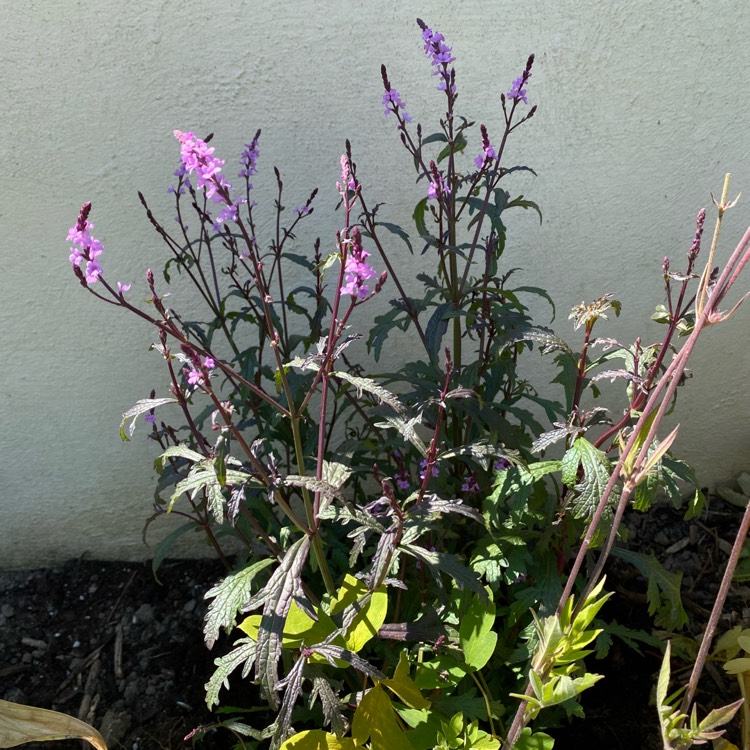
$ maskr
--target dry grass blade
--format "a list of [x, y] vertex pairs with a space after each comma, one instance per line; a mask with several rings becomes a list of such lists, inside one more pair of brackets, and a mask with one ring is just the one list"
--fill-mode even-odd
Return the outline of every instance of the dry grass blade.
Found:
[[0, 748], [13, 748], [30, 742], [69, 739], [83, 739], [99, 750], [107, 750], [107, 745], [99, 732], [83, 721], [55, 711], [22, 705], [0, 700]]

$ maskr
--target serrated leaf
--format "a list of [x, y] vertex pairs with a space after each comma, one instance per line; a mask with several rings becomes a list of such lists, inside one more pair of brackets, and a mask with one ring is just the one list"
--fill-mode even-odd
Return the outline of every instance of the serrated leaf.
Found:
[[500, 339], [498, 345], [500, 350], [504, 349], [515, 344], [528, 341], [536, 343], [540, 345], [542, 353], [548, 353], [554, 351], [560, 351], [573, 356], [573, 351], [567, 343], [548, 329], [543, 327], [528, 326], [515, 329]]
[[486, 599], [487, 595], [476, 572], [466, 567], [457, 556], [452, 554], [428, 550], [413, 544], [402, 544], [401, 549], [427, 565], [434, 579], [440, 584], [442, 575], [448, 575], [460, 589], [466, 588], [478, 594], [481, 598]]
[[[137, 417], [141, 414], [146, 413], [160, 406], [170, 403], [177, 403], [177, 399], [172, 397], [151, 399], [144, 399], [137, 401], [135, 405], [122, 414], [122, 418], [119, 430], [121, 438], [125, 441], [129, 441], [134, 434]], [[125, 431], [125, 425], [127, 420], [133, 418], [126, 435]]]
[[293, 599], [300, 586], [300, 575], [308, 556], [310, 547], [310, 537], [306, 535], [295, 542], [286, 552], [283, 559], [271, 577], [265, 588], [267, 595], [264, 602], [263, 616], [258, 634], [256, 658], [256, 677], [259, 681], [268, 704], [274, 710], [278, 710], [278, 699], [276, 692], [278, 681], [278, 669], [281, 653], [284, 623]]
[[291, 715], [297, 700], [302, 691], [302, 682], [303, 672], [307, 659], [304, 655], [300, 655], [283, 681], [279, 683], [279, 688], [284, 688], [284, 695], [274, 723], [274, 730], [270, 744], [271, 750], [278, 750], [281, 744], [293, 730], [291, 726]]
[[[606, 487], [610, 479], [610, 465], [606, 454], [582, 437], [578, 437], [563, 457], [562, 462], [564, 483], [568, 486], [574, 485], [576, 495], [573, 501], [573, 510], [575, 517], [588, 519], [592, 517], [603, 496]], [[620, 491], [615, 487], [610, 496], [610, 503], [615, 504]], [[583, 476], [579, 482], [578, 471], [579, 464], [583, 470]]]
[[577, 433], [580, 429], [571, 425], [567, 425], [543, 433], [533, 441], [531, 448], [532, 453], [542, 452], [552, 445], [561, 440], [565, 439], [569, 436]]
[[379, 670], [357, 654], [341, 646], [333, 644], [319, 644], [310, 648], [313, 652], [322, 656], [333, 666], [338, 667], [337, 660], [343, 661], [372, 678], [381, 681], [386, 679], [384, 674]]
[[242, 638], [235, 642], [235, 648], [227, 654], [214, 660], [214, 664], [217, 668], [214, 673], [204, 687], [206, 691], [206, 703], [209, 710], [215, 705], [219, 704], [218, 696], [222, 687], [229, 688], [229, 676], [234, 670], [243, 664], [242, 679], [246, 678], [252, 668], [255, 659], [256, 647], [255, 640], [248, 638]]
[[168, 458], [184, 458], [192, 462], [199, 462], [204, 460], [207, 457], [191, 449], [186, 444], [182, 443], [181, 444], [169, 447], [162, 452], [157, 460], [162, 467], [164, 466]]
[[228, 631], [235, 626], [237, 612], [247, 603], [253, 581], [256, 575], [275, 561], [272, 557], [258, 561], [243, 569], [227, 576], [217, 585], [208, 590], [204, 598], [214, 600], [209, 604], [204, 623], [204, 638], [207, 646], [210, 650], [218, 638], [222, 628]]
[[323, 465], [323, 470], [322, 479], [338, 490], [344, 485], [352, 473], [352, 469], [347, 465], [335, 462], [324, 460]]
[[346, 732], [346, 719], [342, 711], [341, 703], [328, 678], [315, 668], [310, 666], [310, 672], [308, 676], [312, 682], [312, 687], [310, 693], [310, 707], [315, 706], [315, 701], [319, 699], [326, 724], [330, 725], [336, 736], [340, 737]]
[[335, 377], [350, 383], [356, 388], [359, 397], [365, 392], [372, 394], [378, 399], [380, 403], [384, 403], [391, 407], [396, 413], [402, 416], [406, 414], [405, 408], [396, 395], [389, 391], [374, 380], [369, 378], [354, 376], [348, 373], [340, 371], [333, 371], [330, 376]]
[[283, 478], [282, 483], [286, 486], [298, 487], [305, 488], [315, 493], [319, 493], [325, 501], [321, 504], [324, 509], [332, 499], [336, 498], [343, 499], [339, 492], [339, 489], [323, 479], [317, 479], [313, 476], [293, 475], [289, 475]]
[[465, 516], [483, 525], [485, 523], [484, 518], [479, 511], [465, 504], [459, 499], [442, 499], [434, 496], [424, 499], [422, 503], [412, 505], [406, 513], [406, 517], [411, 518], [422, 516], [428, 516], [434, 514], [446, 514], [453, 513]]
[[688, 623], [688, 617], [682, 604], [680, 591], [682, 576], [682, 571], [669, 572], [665, 569], [653, 554], [648, 555], [623, 548], [614, 547], [612, 554], [634, 565], [644, 576], [648, 582], [647, 593], [649, 614], [656, 615], [655, 620], [656, 624], [669, 630], [678, 630]]

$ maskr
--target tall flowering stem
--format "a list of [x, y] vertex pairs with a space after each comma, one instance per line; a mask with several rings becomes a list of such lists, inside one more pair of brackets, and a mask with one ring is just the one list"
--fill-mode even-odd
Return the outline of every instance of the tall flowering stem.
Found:
[[[572, 594], [574, 586], [616, 486], [622, 481], [622, 487], [608, 536], [594, 568], [578, 601], [578, 607], [599, 582], [616, 537], [623, 514], [638, 484], [645, 480], [650, 453], [664, 417], [670, 406], [698, 339], [705, 327], [727, 319], [718, 307], [723, 301], [741, 272], [750, 260], [750, 228], [748, 228], [727, 262], [703, 311], [696, 321], [692, 332], [663, 375], [653, 388], [613, 470], [579, 547], [557, 607], [558, 615]], [[526, 704], [522, 701], [517, 710], [503, 746], [503, 750], [512, 750], [527, 720]], [[713, 632], [707, 629], [701, 645], [701, 650], [690, 680], [690, 691], [685, 698], [685, 705], [692, 698], [700, 671], [704, 665]], [[689, 262], [697, 257], [703, 216], [699, 216], [696, 238], [688, 254]], [[725, 599], [718, 599], [708, 625], [715, 629]], [[662, 443], [667, 449], [676, 434], [676, 430]], [[721, 592], [725, 598], [729, 586], [722, 584]], [[743, 528], [749, 517], [743, 520]]]

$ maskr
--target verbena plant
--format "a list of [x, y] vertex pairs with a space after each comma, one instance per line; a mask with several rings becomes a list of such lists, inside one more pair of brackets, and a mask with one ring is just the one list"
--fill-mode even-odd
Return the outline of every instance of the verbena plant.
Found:
[[[529, 299], [551, 300], [544, 290], [524, 284], [504, 260], [511, 209], [540, 211], [535, 203], [512, 191], [514, 174], [531, 168], [507, 165], [510, 136], [537, 112], [527, 103], [534, 56], [500, 99], [491, 124], [479, 126], [459, 113], [455, 57], [442, 35], [418, 21], [444, 110], [433, 131], [414, 123], [383, 65], [383, 105], [425, 191], [413, 212], [414, 232], [390, 222], [381, 196], [369, 194], [347, 140], [337, 187], [340, 228], [334, 239], [302, 240], [318, 190], [290, 211], [278, 169], [272, 223], [259, 222], [253, 187], [259, 155], [260, 130], [242, 152], [236, 188], [207, 138], [175, 130], [182, 154], [173, 193], [177, 224], [163, 225], [140, 195], [149, 220], [170, 251], [161, 279], [149, 269], [144, 304], [126, 284], [109, 282], [100, 263], [103, 246], [92, 234], [87, 202], [70, 232], [72, 268], [89, 293], [152, 324], [169, 379], [165, 392], [142, 400], [123, 415], [122, 435], [127, 440], [142, 416], [161, 450], [154, 516], [179, 515], [186, 521], [157, 548], [156, 565], [179, 535], [198, 528], [227, 566], [227, 576], [209, 591], [204, 640], [211, 649], [224, 629], [237, 637], [206, 686], [208, 707], [216, 706], [228, 681], [252, 683], [267, 709], [250, 724], [237, 718], [224, 722], [243, 746], [314, 748], [551, 748], [554, 740], [544, 732], [565, 714], [581, 715], [578, 695], [600, 679], [583, 661], [608, 623], [597, 615], [605, 600], [603, 566], [614, 551], [650, 577], [649, 604], [658, 625], [676, 631], [688, 621], [679, 598], [679, 575], [666, 572], [653, 558], [614, 546], [626, 506], [646, 512], [661, 492], [680, 505], [686, 482], [695, 487], [686, 512], [699, 514], [703, 500], [690, 467], [670, 454], [677, 431], [657, 437], [701, 330], [730, 316], [718, 310], [749, 256], [750, 230], [720, 272], [712, 270], [715, 240], [703, 273], [698, 267], [705, 212], [700, 212], [693, 242], [677, 271], [666, 257], [661, 268], [666, 298], [653, 317], [665, 325], [659, 342], [626, 344], [597, 335], [602, 321], [622, 308], [610, 293], [575, 307], [570, 316], [583, 341], [574, 348], [530, 317]], [[659, 710], [666, 744], [703, 742], [737, 707], [688, 722], [700, 661], [681, 710], [667, 700], [668, 661], [658, 685]], [[540, 352], [555, 358], [559, 402], [519, 375], [517, 362]], [[177, 277], [190, 282], [205, 306], [205, 317], [188, 318], [170, 306], [166, 290]], [[412, 342], [413, 359], [384, 374], [377, 363], [395, 333]], [[601, 378], [623, 383], [622, 401], [609, 409], [596, 405]], [[366, 314], [383, 293], [390, 301], [366, 332], [353, 327], [358, 307]], [[413, 278], [402, 257], [417, 254], [422, 271]], [[723, 196], [718, 217], [730, 206]]]

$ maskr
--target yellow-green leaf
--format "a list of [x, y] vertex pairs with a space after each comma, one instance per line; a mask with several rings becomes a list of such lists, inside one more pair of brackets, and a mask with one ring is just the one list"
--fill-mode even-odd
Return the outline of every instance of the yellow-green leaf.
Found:
[[[317, 622], [302, 610], [296, 603], [292, 602], [284, 627], [282, 644], [283, 648], [296, 649], [303, 645], [314, 645], [323, 641], [337, 628], [329, 616], [315, 607], [315, 613], [318, 618]], [[262, 615], [251, 615], [244, 619], [238, 627], [253, 639], [257, 640], [259, 627], [262, 619]]]
[[363, 698], [354, 715], [352, 726], [352, 738], [356, 745], [363, 745], [370, 738], [372, 750], [414, 750], [398, 723], [394, 709], [390, 700], [380, 684], [376, 684]]
[[99, 750], [107, 750], [106, 742], [98, 731], [86, 723], [70, 716], [54, 711], [8, 702], [0, 699], [0, 748], [11, 748], [31, 742], [71, 739], [83, 739]]
[[[359, 652], [370, 639], [374, 637], [385, 621], [388, 601], [384, 585], [373, 591], [354, 619], [345, 636], [345, 648], [355, 653]], [[369, 590], [364, 582], [347, 573], [342, 585], [331, 605], [330, 612], [334, 615], [353, 605], [368, 594]]]
[[492, 631], [496, 612], [495, 604], [489, 599], [485, 602], [477, 596], [473, 596], [468, 610], [461, 618], [459, 629], [459, 641], [464, 653], [464, 658], [467, 665], [473, 672], [485, 666], [493, 654], [497, 641], [497, 634]]
[[355, 750], [356, 745], [351, 738], [338, 738], [335, 734], [331, 734], [318, 729], [299, 732], [288, 739], [282, 744], [280, 750]]
[[401, 701], [408, 706], [415, 709], [425, 709], [430, 707], [430, 702], [423, 697], [415, 682], [409, 676], [409, 664], [407, 655], [405, 650], [401, 652], [400, 658], [393, 677], [383, 682], [383, 684], [396, 694]]
[[750, 658], [737, 658], [729, 661], [724, 664], [725, 671], [730, 674], [741, 674], [750, 671]]

